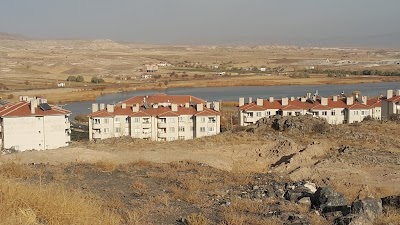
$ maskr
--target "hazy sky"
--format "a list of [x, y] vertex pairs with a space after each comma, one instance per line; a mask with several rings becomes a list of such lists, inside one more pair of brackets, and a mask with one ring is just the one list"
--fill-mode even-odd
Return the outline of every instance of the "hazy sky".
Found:
[[115, 40], [152, 43], [219, 43], [284, 42], [298, 42], [321, 40], [331, 40], [337, 38], [354, 38], [400, 32], [400, 0], [242, 0], [0, 0], [0, 31], [12, 33], [17, 33], [32, 37], [49, 38], [106, 38]]

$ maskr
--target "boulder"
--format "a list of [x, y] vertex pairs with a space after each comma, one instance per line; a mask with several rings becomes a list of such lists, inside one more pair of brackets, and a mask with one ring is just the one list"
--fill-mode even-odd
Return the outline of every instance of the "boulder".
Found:
[[326, 207], [332, 207], [347, 206], [347, 202], [343, 194], [337, 192], [333, 189], [330, 187], [322, 187], [324, 188], [319, 188], [315, 194], [314, 193], [313, 205], [321, 209], [322, 209]]
[[350, 215], [343, 216], [338, 218], [334, 220], [334, 224], [337, 225], [373, 225], [373, 222], [367, 218], [363, 215], [348, 214]]
[[294, 190], [290, 190], [286, 191], [286, 192], [284, 196], [285, 199], [292, 202], [296, 202], [301, 198], [303, 197], [303, 193], [302, 192], [298, 192]]
[[308, 193], [309, 193], [313, 194], [317, 191], [316, 184], [309, 182], [307, 182], [302, 186], [308, 189]]
[[367, 198], [369, 199], [358, 200], [360, 201], [355, 201], [352, 205], [351, 209], [353, 214], [363, 214], [369, 218], [371, 220], [373, 220], [378, 216], [382, 214], [382, 201], [381, 199]]
[[387, 196], [389, 197], [385, 197], [381, 199], [382, 201], [382, 206], [387, 207], [389, 207], [400, 208], [400, 196]]
[[307, 205], [311, 207], [312, 203], [311, 202], [311, 198], [309, 197], [304, 197], [298, 200], [299, 205], [300, 204]]

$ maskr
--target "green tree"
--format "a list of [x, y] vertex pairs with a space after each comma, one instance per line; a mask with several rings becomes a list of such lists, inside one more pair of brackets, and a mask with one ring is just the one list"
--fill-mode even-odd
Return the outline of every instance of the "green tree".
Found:
[[83, 76], [80, 76], [80, 75], [76, 77], [76, 82], [84, 82], [84, 80]]
[[74, 76], [69, 76], [67, 79], [67, 81], [74, 81], [75, 82], [77, 78]]

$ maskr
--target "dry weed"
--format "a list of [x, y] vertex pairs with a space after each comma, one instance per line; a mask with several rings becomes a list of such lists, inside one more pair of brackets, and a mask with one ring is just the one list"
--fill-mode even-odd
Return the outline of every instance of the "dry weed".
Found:
[[211, 222], [202, 214], [192, 214], [186, 218], [187, 224], [188, 225], [207, 225]]
[[375, 220], [374, 225], [386, 225], [390, 224], [395, 225], [400, 225], [400, 210], [398, 209], [389, 209], [385, 210], [385, 213], [380, 216]]
[[94, 164], [97, 169], [102, 172], [111, 172], [115, 170], [116, 170], [117, 166], [114, 162], [108, 161], [99, 161]]
[[148, 186], [146, 185], [142, 179], [138, 179], [134, 181], [133, 181], [131, 185], [132, 188], [140, 195], [142, 195], [146, 194], [148, 190]]

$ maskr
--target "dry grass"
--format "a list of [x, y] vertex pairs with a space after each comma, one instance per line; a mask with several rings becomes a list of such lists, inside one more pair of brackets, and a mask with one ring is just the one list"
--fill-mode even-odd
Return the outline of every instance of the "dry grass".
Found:
[[188, 225], [207, 225], [211, 222], [202, 214], [192, 214], [186, 218], [187, 224]]
[[117, 169], [117, 165], [114, 162], [110, 161], [99, 161], [94, 164], [97, 169], [103, 172], [111, 172]]
[[45, 186], [47, 187], [33, 185], [21, 184], [0, 178], [0, 200], [2, 208], [0, 212], [0, 221], [4, 224], [41, 224], [44, 222], [47, 224], [106, 224], [114, 225], [115, 224], [120, 224], [120, 217], [108, 211], [102, 209], [93, 199], [89, 199], [77, 192], [71, 191], [67, 191], [61, 187], [53, 186]]
[[398, 209], [389, 209], [383, 214], [375, 220], [374, 225], [400, 225], [400, 210]]
[[147, 193], [148, 191], [148, 187], [143, 180], [139, 179], [138, 179], [134, 181], [133, 181], [131, 185], [131, 186], [135, 191], [136, 192], [140, 195], [143, 195]]

